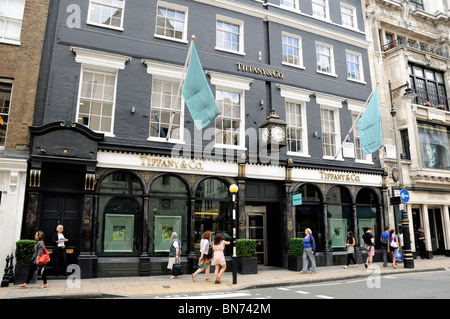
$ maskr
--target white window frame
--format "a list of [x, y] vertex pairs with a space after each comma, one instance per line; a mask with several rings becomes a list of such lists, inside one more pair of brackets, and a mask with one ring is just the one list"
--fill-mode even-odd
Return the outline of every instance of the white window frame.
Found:
[[[14, 84], [13, 80], [4, 78], [0, 78], [0, 81], [4, 83], [12, 84], [11, 93], [10, 91], [9, 100], [9, 109], [7, 115], [6, 113], [0, 113], [0, 115], [4, 115], [5, 114], [8, 116], [8, 120], [6, 122], [7, 127], [4, 138], [5, 144], [5, 145], [0, 145], [0, 150], [4, 150], [7, 140], [8, 136], [8, 124], [11, 112], [11, 109], [13, 97]], [[4, 125], [5, 125], [4, 121], [3, 124]]]
[[104, 136], [114, 137], [114, 132], [115, 111], [117, 90], [118, 72], [120, 70], [124, 70], [126, 62], [130, 61], [131, 57], [113, 54], [97, 51], [76, 47], [71, 47], [71, 49], [75, 54], [75, 61], [81, 64], [80, 71], [80, 76], [77, 103], [77, 108], [75, 122], [78, 123], [80, 101], [83, 77], [85, 69], [95, 70], [102, 72], [115, 73], [115, 83], [112, 111], [111, 128], [109, 132], [99, 131], [95, 131], [106, 134]]
[[[6, 16], [0, 16], [0, 21], [4, 21], [4, 26], [2, 30], [0, 30], [0, 43], [5, 43], [15, 45], [21, 45], [21, 40], [20, 42], [24, 12], [25, 4], [25, 0], [23, 0], [23, 5], [21, 9], [21, 12], [19, 12], [19, 16], [12, 17], [10, 13], [6, 12]], [[15, 23], [20, 26], [19, 31], [17, 37], [13, 38], [7, 38], [5, 37], [6, 27], [8, 23]], [[20, 1], [22, 0], [3, 0], [7, 2], [6, 3], [7, 9], [9, 6], [9, 2]]]
[[[358, 152], [356, 140], [360, 138], [359, 123], [356, 123], [353, 130], [353, 140], [355, 152], [355, 163], [373, 164], [372, 154], [366, 155], [362, 154], [362, 148], [360, 154], [362, 157], [362, 159], [358, 159]], [[356, 118], [361, 112], [365, 104], [351, 101], [347, 101], [348, 110], [352, 112], [352, 126]]]
[[[123, 7], [121, 8], [117, 6], [110, 5], [102, 3], [101, 0], [90, 0], [89, 2], [89, 6], [86, 24], [115, 30], [122, 31], [124, 30], [123, 26], [124, 20], [125, 8], [125, 4], [126, 0], [123, 0]], [[122, 9], [122, 15], [119, 27], [91, 21], [91, 11], [92, 7], [90, 6], [94, 4], [98, 4], [96, 5], [107, 7], [118, 8]]]
[[[345, 51], [346, 55], [346, 62], [347, 76], [347, 80], [356, 82], [366, 84], [364, 77], [364, 72], [362, 60], [362, 54], [354, 51], [348, 50]], [[356, 56], [358, 58], [359, 78], [357, 79], [353, 79], [348, 76], [349, 75], [349, 71], [348, 64], [354, 62], [349, 62], [347, 58], [347, 56], [348, 54]]]
[[299, 0], [290, 0], [290, 1], [292, 5], [285, 4], [284, 1], [286, 0], [280, 0], [280, 7], [285, 9], [293, 11], [300, 12]]
[[[188, 15], [188, 7], [183, 6], [163, 1], [158, 1], [156, 9], [155, 30], [154, 37], [167, 40], [184, 43], [188, 43], [187, 37]], [[179, 11], [183, 12], [185, 17], [183, 27], [183, 34], [181, 39], [164, 35], [157, 34], [158, 22], [158, 11], [160, 6], [170, 10]]]
[[[325, 110], [330, 111], [334, 113], [334, 142], [335, 148], [333, 156], [323, 154], [323, 159], [330, 160], [334, 160], [335, 155], [336, 155], [341, 144], [341, 140], [340, 121], [339, 111], [342, 107], [342, 99], [337, 98], [329, 96], [320, 95], [316, 94], [316, 101], [320, 106], [321, 110], [320, 111], [321, 126], [322, 146], [323, 151], [323, 146], [324, 140], [323, 135], [328, 132], [324, 132], [323, 121], [323, 115], [322, 111]], [[343, 161], [342, 150], [336, 158], [337, 161]]]
[[[241, 20], [236, 19], [228, 17], [221, 15], [216, 15], [216, 23], [215, 27], [216, 35], [215, 37], [216, 41], [215, 50], [227, 52], [241, 55], [245, 55], [244, 44], [244, 22]], [[239, 39], [238, 43], [239, 47], [239, 50], [232, 50], [225, 48], [223, 48], [217, 45], [217, 38], [218, 40], [217, 32], [218, 34], [217, 23], [218, 21], [222, 21], [227, 24], [231, 24], [239, 26]], [[224, 32], [226, 31], [221, 31]]]
[[[145, 60], [144, 62], [147, 66], [147, 73], [152, 75], [152, 94], [153, 92], [153, 80], [157, 80], [171, 82], [175, 83], [176, 82], [180, 83], [182, 77], [183, 71], [183, 67], [178, 66], [149, 60]], [[174, 139], [172, 135], [167, 141], [168, 138], [151, 136], [151, 117], [149, 120], [149, 131], [147, 140], [151, 141], [168, 143], [185, 144], [184, 139], [184, 108], [185, 102], [182, 95], [180, 90], [179, 104], [180, 102], [180, 120], [179, 137]], [[150, 118], [152, 113], [152, 105], [150, 105]]]
[[[325, 43], [316, 41], [315, 45], [316, 51], [316, 72], [322, 74], [331, 76], [336, 77], [338, 77], [336, 73], [335, 72], [335, 67], [334, 50], [333, 46]], [[324, 55], [318, 52], [317, 47], [317, 46], [321, 46], [329, 49], [330, 51], [329, 61], [330, 67], [330, 72], [323, 71], [318, 69], [319, 68], [319, 64], [317, 60], [317, 58], [319, 54], [322, 56]]]
[[[300, 36], [292, 34], [286, 32], [282, 32], [282, 53], [283, 59], [282, 64], [285, 65], [302, 69], [305, 69], [303, 62], [302, 38]], [[296, 64], [294, 63], [290, 63], [285, 61], [284, 49], [285, 45], [297, 49], [298, 57], [298, 63]], [[299, 46], [296, 48], [293, 46], [289, 44], [285, 44], [283, 41], [283, 37], [287, 37], [298, 40]]]
[[[312, 0], [312, 16], [319, 19], [327, 21], [331, 21], [330, 20], [329, 3], [328, 0], [323, 0], [324, 2], [324, 4], [319, 3], [316, 1], [323, 1], [321, 0]], [[315, 6], [319, 6], [322, 8], [323, 6], [323, 11], [321, 9], [321, 11], [325, 15], [323, 16], [314, 14], [315, 10], [314, 9]]]
[[[277, 86], [280, 90], [280, 96], [285, 99], [285, 109], [286, 107], [286, 103], [292, 103], [299, 104], [301, 108], [301, 122], [303, 150], [302, 152], [297, 152], [289, 151], [289, 146], [287, 150], [287, 155], [297, 156], [302, 157], [311, 157], [309, 153], [308, 127], [307, 122], [307, 118], [306, 103], [310, 101], [310, 96], [314, 92], [293, 87], [282, 85]], [[288, 117], [287, 110], [286, 111], [286, 120], [288, 125], [286, 129], [289, 129], [290, 125]]]
[[[356, 14], [357, 12], [355, 7], [348, 4], [344, 3], [341, 2], [340, 7], [341, 12], [341, 16], [342, 26], [353, 30], [358, 30], [358, 23]], [[344, 20], [343, 16], [345, 15], [346, 16], [350, 16], [352, 21], [353, 26], [351, 26], [344, 24]], [[344, 9], [352, 10], [352, 14], [351, 16], [346, 13], [343, 12], [343, 8]]]
[[[217, 143], [217, 139], [214, 146], [216, 148], [226, 148], [231, 149], [246, 150], [245, 143], [246, 139], [245, 134], [245, 92], [250, 89], [250, 84], [253, 83], [253, 79], [227, 75], [220, 73], [212, 72], [208, 72], [211, 79], [211, 84], [216, 86], [215, 90], [218, 90], [236, 93], [240, 94], [240, 128], [239, 133], [240, 137], [238, 145], [233, 145]], [[216, 117], [216, 120], [221, 118], [221, 115]], [[214, 121], [214, 131], [216, 130]], [[215, 96], [217, 97], [217, 92]]]

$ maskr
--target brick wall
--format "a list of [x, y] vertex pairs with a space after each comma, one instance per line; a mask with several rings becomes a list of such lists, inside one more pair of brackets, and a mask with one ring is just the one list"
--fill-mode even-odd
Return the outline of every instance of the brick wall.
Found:
[[33, 117], [37, 84], [38, 78], [45, 32], [49, 4], [50, 0], [26, 0], [21, 35], [21, 45], [15, 45], [5, 44], [0, 42], [0, 78], [9, 78], [14, 80], [8, 125], [7, 138], [5, 147], [9, 149], [22, 150], [29, 150], [30, 141], [28, 127], [33, 125]]

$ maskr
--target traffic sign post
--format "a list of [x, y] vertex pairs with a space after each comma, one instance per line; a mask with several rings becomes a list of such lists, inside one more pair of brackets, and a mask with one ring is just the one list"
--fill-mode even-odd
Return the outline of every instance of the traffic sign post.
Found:
[[406, 208], [406, 204], [410, 199], [410, 194], [406, 189], [402, 189], [399, 196], [402, 202], [399, 206], [401, 212], [402, 220], [401, 222], [404, 241], [403, 257], [404, 263], [404, 268], [414, 268], [414, 261], [411, 249], [409, 222], [408, 214]]

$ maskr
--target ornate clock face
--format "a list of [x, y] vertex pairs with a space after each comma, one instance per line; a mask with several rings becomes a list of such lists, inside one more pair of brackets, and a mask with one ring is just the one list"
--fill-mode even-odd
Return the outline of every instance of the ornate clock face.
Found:
[[269, 133], [268, 128], [262, 128], [260, 132], [261, 139], [263, 143], [267, 143], [268, 139], [268, 137]]
[[274, 127], [271, 132], [272, 138], [277, 142], [281, 142], [283, 141], [285, 137], [285, 133], [283, 129], [279, 127]]

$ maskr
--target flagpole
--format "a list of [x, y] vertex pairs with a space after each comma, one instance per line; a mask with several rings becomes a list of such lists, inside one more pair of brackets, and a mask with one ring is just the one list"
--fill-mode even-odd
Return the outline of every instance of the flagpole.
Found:
[[170, 110], [170, 115], [171, 113], [170, 119], [167, 137], [166, 136], [166, 141], [168, 141], [171, 135], [171, 130], [172, 124], [175, 114], [176, 113], [172, 110], [180, 103], [181, 91], [184, 84], [185, 78], [185, 77], [187, 70], [188, 65], [192, 51], [193, 45], [195, 39], [195, 35], [191, 35], [191, 41], [187, 56], [183, 70], [181, 78], [179, 87], [177, 91], [177, 94], [175, 98], [175, 103], [174, 108]]
[[349, 136], [350, 135], [359, 119], [360, 118], [367, 107], [367, 106], [375, 91], [377, 86], [373, 89], [370, 95], [366, 101], [364, 105], [354, 122], [351, 128], [342, 142], [340, 147], [337, 153], [334, 158], [335, 159], [338, 157], [341, 152], [342, 149], [344, 144], [347, 140]]

